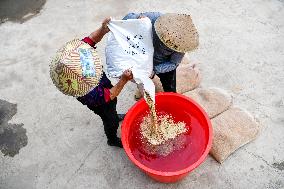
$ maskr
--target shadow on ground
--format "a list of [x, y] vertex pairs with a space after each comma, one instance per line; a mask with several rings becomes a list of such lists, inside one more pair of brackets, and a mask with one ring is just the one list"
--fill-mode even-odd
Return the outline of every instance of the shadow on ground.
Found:
[[0, 0], [0, 24], [9, 21], [15, 22], [22, 23], [28, 20], [40, 12], [40, 11], [46, 2], [46, 0]]
[[27, 145], [27, 141], [28, 139], [26, 133], [26, 129], [22, 128], [23, 124], [12, 124], [8, 123], [17, 112], [17, 105], [8, 102], [0, 99], [0, 150], [5, 156], [8, 155], [8, 156], [13, 157], [17, 154], [18, 154], [21, 148]]

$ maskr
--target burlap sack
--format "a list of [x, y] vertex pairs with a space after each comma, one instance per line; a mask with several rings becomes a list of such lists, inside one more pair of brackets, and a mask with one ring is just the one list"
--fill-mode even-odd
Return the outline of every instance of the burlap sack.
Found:
[[[201, 77], [199, 69], [196, 66], [196, 64], [190, 64], [186, 58], [185, 57], [179, 66], [178, 65], [176, 76], [176, 80], [177, 92], [182, 94], [188, 91], [190, 91], [196, 88], [200, 85], [201, 81]], [[159, 77], [155, 76], [153, 80], [153, 81], [155, 85], [156, 93], [164, 91], [161, 83]]]
[[176, 78], [176, 80], [177, 92], [182, 94], [188, 91], [190, 91], [196, 88], [200, 85], [201, 81], [201, 75], [199, 70], [196, 66], [196, 64], [180, 64], [177, 69]]
[[213, 134], [214, 132], [212, 147], [209, 153], [220, 163], [221, 163], [236, 150], [256, 138], [259, 132], [260, 128], [259, 124], [255, 120], [249, 113], [236, 107], [233, 107], [223, 113], [212, 119], [211, 118], [213, 129]]
[[154, 83], [155, 87], [155, 91], [156, 93], [160, 92], [164, 92], [162, 84], [160, 81], [159, 77], [155, 75], [155, 76], [152, 80]]
[[232, 96], [230, 95], [225, 91], [221, 89], [215, 88], [204, 89], [202, 88], [198, 88], [196, 89], [183, 94], [184, 95], [190, 97], [195, 100], [198, 104], [200, 104], [207, 114], [208, 114], [209, 118], [212, 118], [218, 115], [227, 110], [231, 106], [232, 102]]
[[185, 64], [193, 64], [191, 63], [190, 62], [188, 58], [187, 59], [187, 54], [185, 54], [185, 55], [181, 61], [180, 65]]

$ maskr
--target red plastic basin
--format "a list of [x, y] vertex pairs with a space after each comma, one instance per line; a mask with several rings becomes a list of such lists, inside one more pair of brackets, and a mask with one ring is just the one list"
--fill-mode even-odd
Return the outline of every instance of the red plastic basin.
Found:
[[123, 122], [121, 135], [122, 139], [123, 147], [130, 160], [152, 178], [160, 182], [168, 183], [180, 180], [197, 167], [204, 161], [210, 150], [212, 142], [212, 128], [210, 120], [204, 110], [193, 100], [183, 95], [175, 93], [165, 93], [156, 94], [156, 109], [157, 113], [164, 112], [172, 115], [175, 121], [184, 121], [191, 131], [187, 137], [187, 143], [185, 150], [176, 152], [176, 154], [172, 156], [159, 158], [155, 157], [144, 157], [148, 154], [139, 154], [141, 150], [135, 150], [140, 146], [139, 144], [140, 138], [136, 136], [139, 131], [139, 127], [143, 117], [149, 113], [149, 108], [144, 99], [142, 99], [135, 104], [128, 112]]

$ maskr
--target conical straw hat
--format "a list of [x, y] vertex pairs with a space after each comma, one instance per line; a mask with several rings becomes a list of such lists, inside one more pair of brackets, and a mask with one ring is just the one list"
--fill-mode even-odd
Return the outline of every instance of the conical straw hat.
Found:
[[157, 34], [160, 39], [166, 46], [175, 51], [180, 52], [187, 52], [193, 50], [197, 48], [199, 44], [199, 36], [197, 30], [194, 25], [190, 16], [185, 14], [168, 13], [159, 17], [156, 21], [154, 25]]
[[68, 42], [57, 52], [55, 57], [52, 61], [50, 65], [50, 75], [55, 86], [64, 94], [76, 97], [83, 96], [85, 95], [98, 85], [99, 82], [102, 75], [102, 64], [98, 55], [94, 48], [93, 48], [86, 43], [78, 39], [73, 40]]

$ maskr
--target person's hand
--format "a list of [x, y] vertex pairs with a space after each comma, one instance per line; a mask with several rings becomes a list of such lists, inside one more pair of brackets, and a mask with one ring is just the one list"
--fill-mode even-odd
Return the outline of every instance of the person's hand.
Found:
[[129, 80], [133, 79], [133, 75], [131, 70], [127, 69], [129, 70], [125, 70], [122, 75], [121, 78], [121, 79], [125, 81], [129, 81]]
[[132, 72], [129, 68], [128, 70], [125, 70], [122, 75], [120, 79], [116, 85], [110, 89], [110, 96], [111, 100], [112, 100], [119, 95], [121, 91], [127, 82], [133, 78]]
[[105, 18], [102, 23], [102, 30], [106, 33], [110, 31], [107, 25], [108, 25], [108, 24], [111, 19], [110, 17], [106, 18]]
[[155, 75], [156, 75], [154, 71], [152, 71], [151, 75], [149, 77], [150, 79], [154, 79]]
[[146, 16], [142, 14], [142, 15], [139, 16], [138, 19], [145, 18], [146, 18]]

